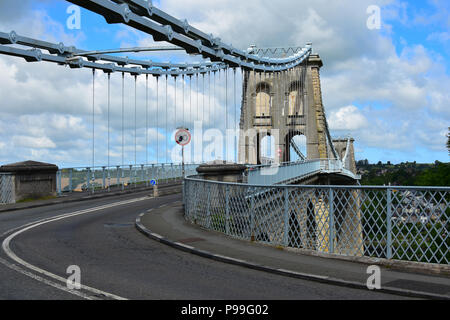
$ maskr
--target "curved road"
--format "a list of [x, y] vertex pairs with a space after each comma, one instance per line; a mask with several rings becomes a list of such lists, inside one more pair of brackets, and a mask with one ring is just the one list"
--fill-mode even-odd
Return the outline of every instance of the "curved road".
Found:
[[[148, 197], [148, 193], [142, 192], [137, 194], [36, 208], [4, 213], [0, 213], [0, 230], [2, 247], [0, 255], [0, 299], [120, 299], [222, 299], [231, 300], [250, 299], [254, 300], [267, 299], [398, 299], [403, 297], [368, 291], [348, 288], [291, 278], [218, 262], [180, 251], [147, 238], [135, 229], [134, 223], [137, 216], [144, 211], [169, 203], [182, 200], [180, 195], [171, 195], [155, 199]], [[71, 292], [67, 290], [64, 280], [68, 277], [66, 270], [69, 265], [78, 265], [81, 270], [81, 284], [88, 287]], [[54, 220], [45, 221], [35, 226], [27, 224], [68, 213], [76, 214]], [[132, 201], [125, 204], [119, 204], [123, 201]]]

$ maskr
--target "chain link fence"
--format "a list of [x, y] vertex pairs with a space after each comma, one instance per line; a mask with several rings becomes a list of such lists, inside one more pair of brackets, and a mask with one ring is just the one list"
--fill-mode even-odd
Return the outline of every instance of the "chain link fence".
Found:
[[14, 182], [14, 176], [10, 174], [4, 173], [0, 173], [0, 204], [8, 204], [15, 203], [15, 198], [14, 191], [15, 193]]
[[267, 186], [238, 184], [208, 181], [189, 177], [185, 181], [184, 195], [186, 219], [207, 229], [219, 231], [237, 238], [286, 247], [300, 248], [349, 256], [362, 256], [432, 263], [450, 264], [450, 187], [392, 187], [348, 186], [307, 186], [293, 185], [285, 186], [275, 185]]

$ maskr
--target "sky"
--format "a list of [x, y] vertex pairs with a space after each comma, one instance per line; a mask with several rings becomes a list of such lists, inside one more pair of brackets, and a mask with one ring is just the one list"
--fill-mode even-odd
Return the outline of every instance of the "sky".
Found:
[[[355, 140], [355, 157], [374, 163], [379, 161], [391, 163], [449, 161], [445, 138], [450, 124], [450, 3], [445, 0], [410, 1], [392, 0], [345, 0], [332, 2], [325, 0], [257, 0], [240, 1], [185, 0], [181, 6], [178, 0], [152, 1], [155, 6], [180, 19], [186, 19], [195, 27], [241, 49], [254, 45], [259, 47], [300, 46], [312, 41], [314, 52], [319, 54], [324, 63], [321, 72], [323, 102], [332, 137], [352, 136]], [[94, 159], [92, 153], [92, 72], [87, 69], [72, 69], [44, 62], [28, 63], [19, 58], [0, 56], [0, 164], [31, 160], [54, 163], [61, 167], [103, 165], [108, 163], [107, 84], [106, 75], [96, 72], [94, 114], [95, 122]], [[149, 77], [148, 109], [150, 116], [146, 116], [146, 81], [144, 76], [138, 77], [136, 91], [137, 118], [135, 131], [134, 113], [135, 99], [134, 79], [128, 75], [125, 80], [126, 115], [124, 121], [124, 153], [122, 153], [121, 74], [112, 74], [111, 79], [110, 130], [109, 164], [171, 161], [173, 145], [172, 138], [174, 117], [191, 113], [188, 95], [184, 96], [184, 110], [180, 107], [182, 97], [177, 93], [178, 107], [175, 111], [174, 81], [169, 79], [168, 110], [166, 114], [163, 81], [158, 86], [158, 108], [155, 103], [157, 96], [155, 77]], [[80, 29], [69, 29], [67, 25], [69, 2], [62, 0], [1, 0], [0, 5], [0, 32], [14, 31], [22, 35], [92, 50], [154, 45], [153, 37], [121, 24], [107, 24], [103, 17], [81, 8]], [[216, 106], [214, 113], [205, 108], [204, 128], [223, 127], [225, 110], [231, 124], [235, 120], [236, 109], [225, 106], [224, 86], [218, 80], [217, 93], [213, 98], [200, 90], [198, 101]], [[143, 60], [182, 62], [201, 61], [201, 57], [168, 52], [153, 54], [128, 54]], [[374, 5], [380, 8], [381, 28], [367, 28], [372, 14], [367, 9]], [[193, 128], [195, 116], [186, 117], [183, 124]], [[178, 80], [178, 91], [182, 83]]]

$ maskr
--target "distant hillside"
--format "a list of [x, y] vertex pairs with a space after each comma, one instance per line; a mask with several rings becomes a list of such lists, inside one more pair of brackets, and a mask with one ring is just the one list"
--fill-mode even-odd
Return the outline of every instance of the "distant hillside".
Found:
[[362, 174], [361, 185], [388, 185], [421, 186], [450, 186], [450, 162], [444, 163], [437, 161], [433, 164], [421, 164], [414, 162], [408, 162], [394, 165], [389, 162], [385, 164], [379, 162], [376, 164], [369, 164], [368, 160], [357, 161], [357, 168], [358, 174]]

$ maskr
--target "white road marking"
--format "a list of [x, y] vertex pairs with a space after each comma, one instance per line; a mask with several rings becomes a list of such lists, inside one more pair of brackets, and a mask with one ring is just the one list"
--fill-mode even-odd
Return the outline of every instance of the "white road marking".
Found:
[[[7, 255], [13, 260], [19, 264], [29, 269], [41, 274], [59, 281], [65, 284], [67, 279], [54, 274], [30, 264], [17, 256], [10, 248], [10, 243], [15, 237], [24, 232], [39, 226], [52, 222], [93, 212], [132, 203], [140, 201], [149, 200], [148, 196], [134, 199], [122, 201], [69, 213], [63, 214], [52, 218], [48, 218], [24, 225], [19, 228], [15, 228], [9, 231], [13, 231], [19, 229], [5, 239], [2, 244], [2, 248]], [[0, 258], [0, 262], [12, 269], [17, 271], [34, 279], [72, 294], [88, 299], [93, 299], [95, 298], [75, 290], [71, 290], [66, 287], [61, 285], [58, 283], [50, 281], [28, 271], [22, 269]], [[91, 293], [103, 295], [110, 298], [118, 300], [127, 300], [125, 298], [103, 291], [85, 285], [81, 285], [82, 289], [91, 292]]]
[[75, 290], [70, 290], [66, 287], [61, 285], [60, 284], [46, 279], [32, 273], [24, 269], [1, 258], [0, 257], [0, 262], [11, 269], [23, 274], [33, 279], [44, 283], [48, 285], [64, 291], [70, 292], [70, 293], [81, 297], [88, 300], [93, 300], [98, 299], [85, 294], [79, 291]]

